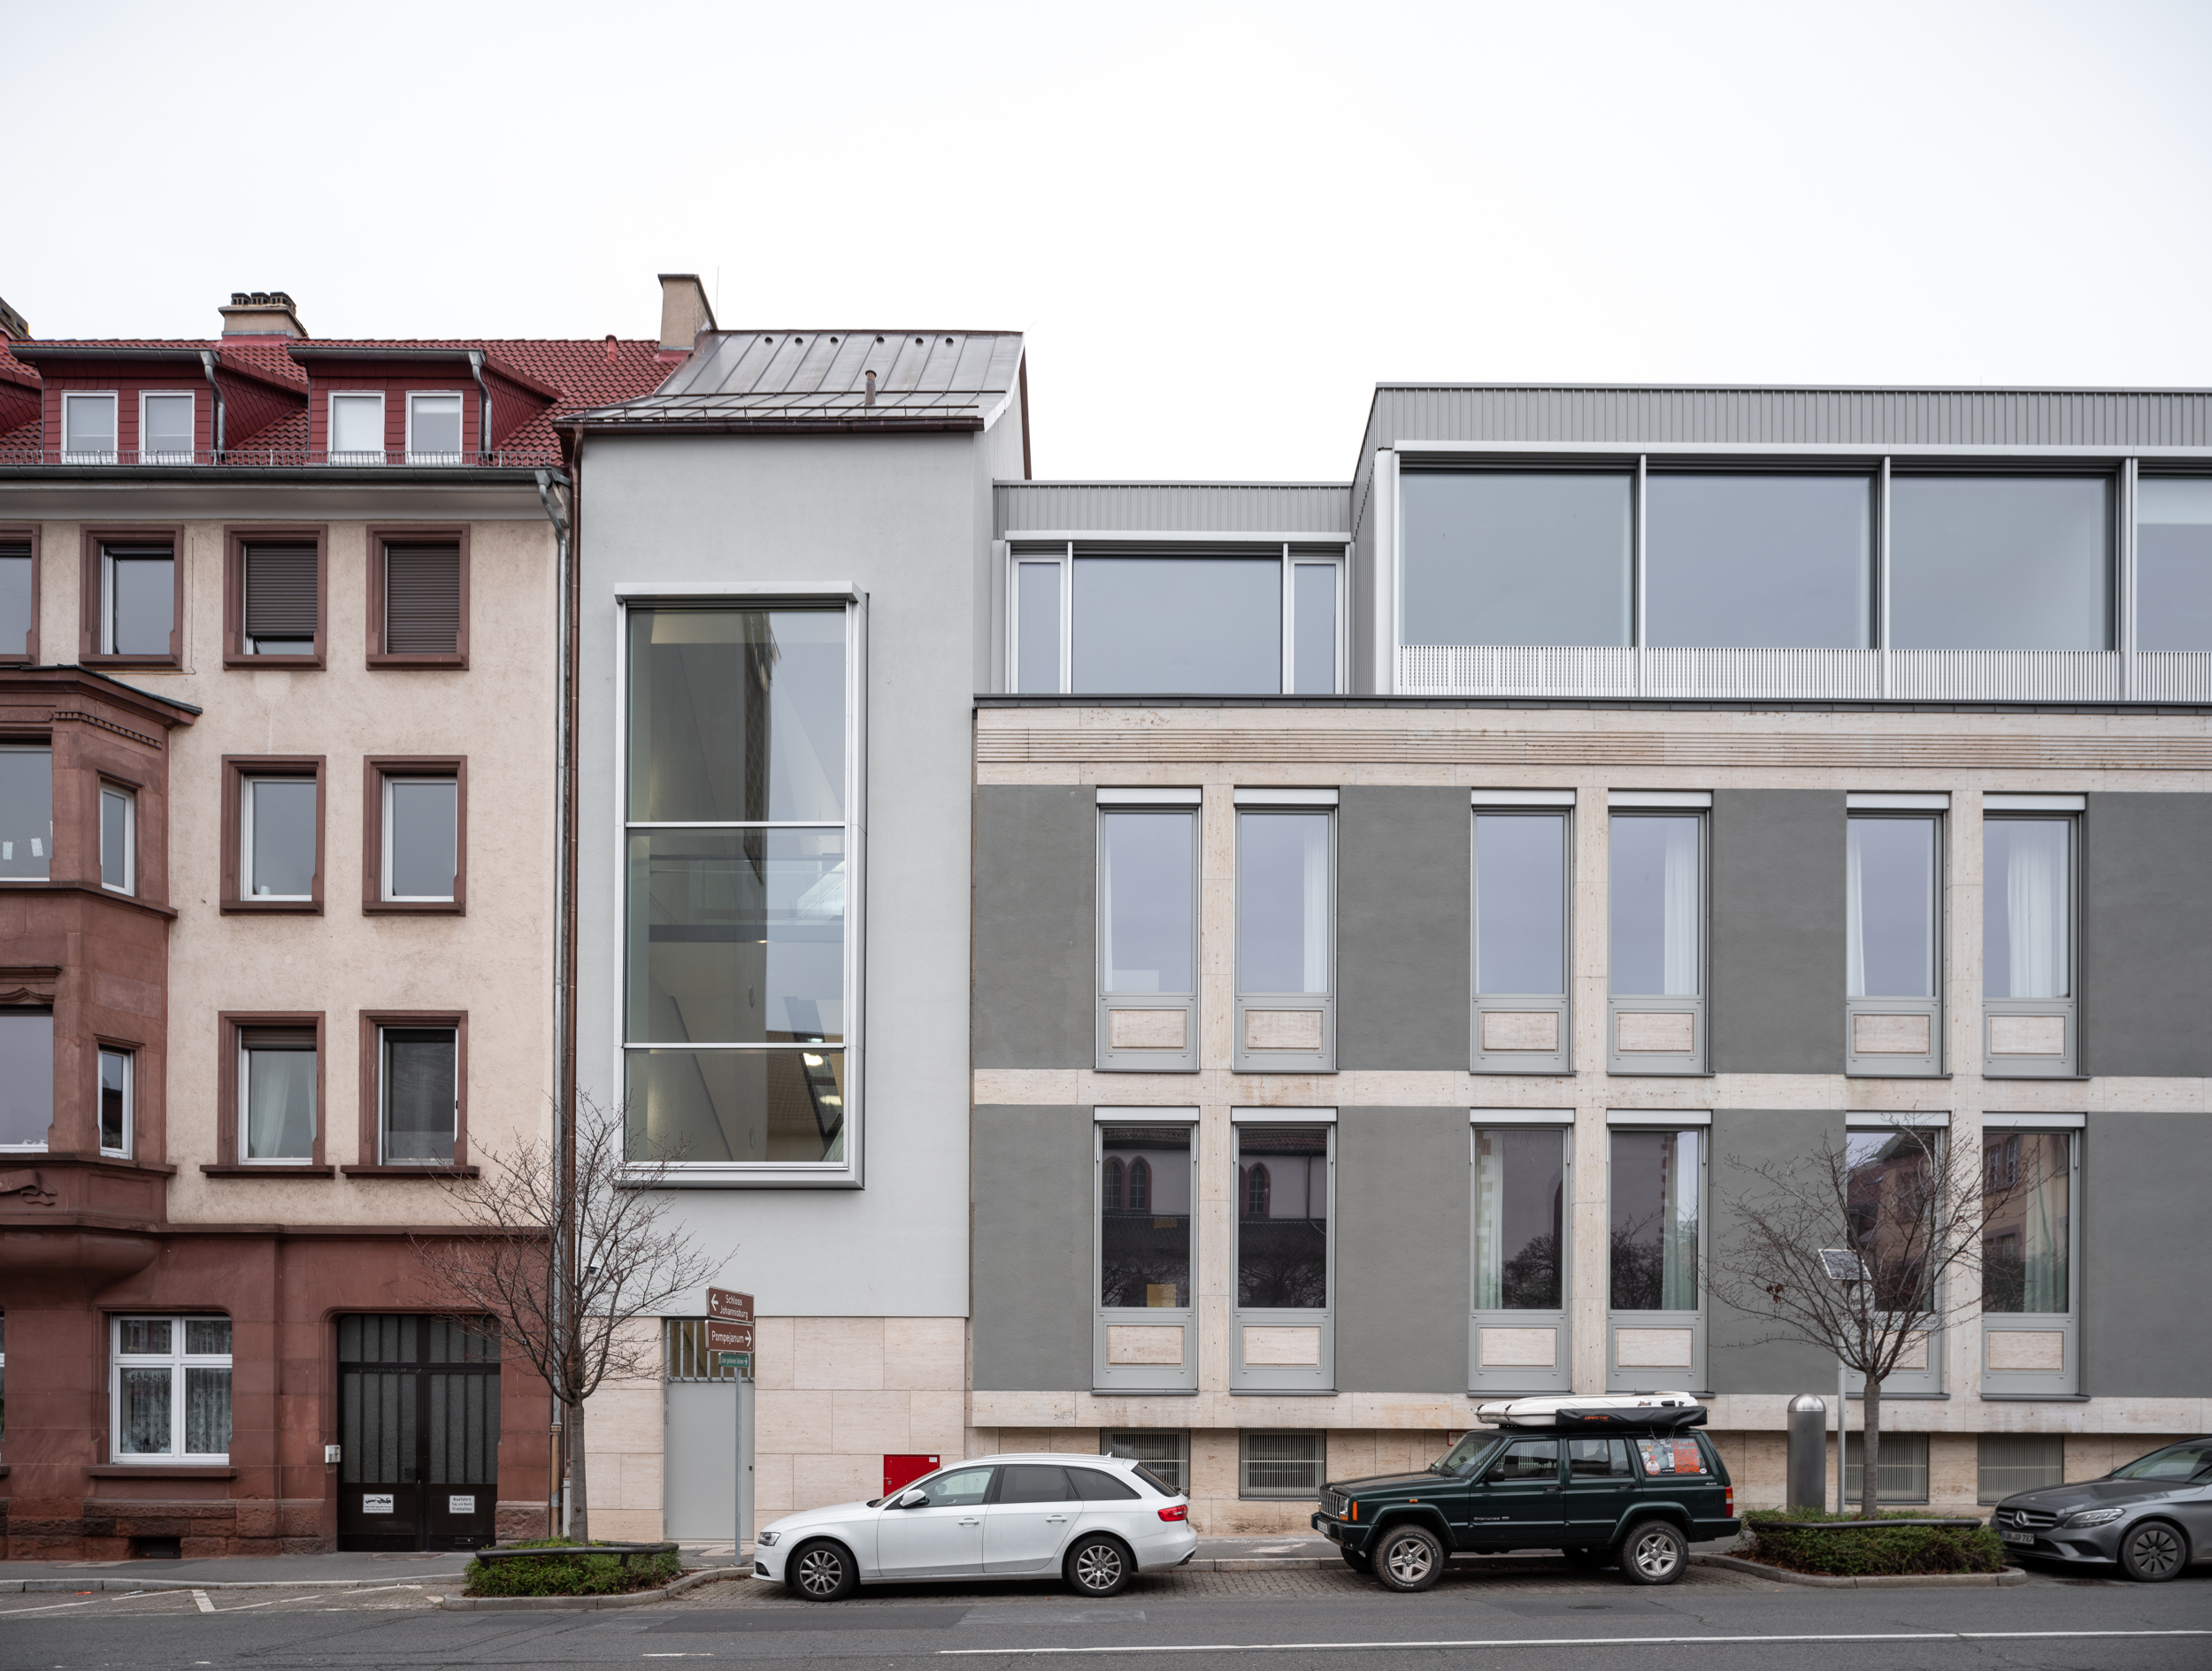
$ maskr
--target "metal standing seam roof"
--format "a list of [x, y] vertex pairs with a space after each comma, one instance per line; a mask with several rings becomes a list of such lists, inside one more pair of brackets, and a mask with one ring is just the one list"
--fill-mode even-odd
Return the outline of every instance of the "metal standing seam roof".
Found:
[[577, 413], [565, 421], [589, 427], [931, 428], [984, 429], [1016, 399], [1021, 373], [1024, 337], [1015, 332], [901, 330], [729, 331], [703, 333], [687, 358], [652, 395]]

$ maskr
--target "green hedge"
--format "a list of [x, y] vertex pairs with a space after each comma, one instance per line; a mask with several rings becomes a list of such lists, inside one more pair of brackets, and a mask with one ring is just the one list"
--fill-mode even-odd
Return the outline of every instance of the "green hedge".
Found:
[[[1752, 1559], [1798, 1572], [1835, 1576], [1994, 1573], [2004, 1569], [2004, 1549], [1995, 1533], [1985, 1526], [1951, 1528], [1900, 1526], [1893, 1529], [1824, 1532], [1802, 1529], [1806, 1523], [1859, 1519], [1858, 1515], [1812, 1511], [1750, 1511], [1743, 1518], [1755, 1542], [1742, 1552]], [[1927, 1518], [1902, 1511], [1877, 1514], [1880, 1520]]]
[[472, 1559], [465, 1571], [469, 1597], [580, 1596], [614, 1594], [659, 1587], [680, 1575], [679, 1555], [673, 1551], [631, 1556], [626, 1568], [616, 1555], [595, 1553], [566, 1538], [549, 1538], [511, 1546], [546, 1550], [543, 1559], [486, 1561]]

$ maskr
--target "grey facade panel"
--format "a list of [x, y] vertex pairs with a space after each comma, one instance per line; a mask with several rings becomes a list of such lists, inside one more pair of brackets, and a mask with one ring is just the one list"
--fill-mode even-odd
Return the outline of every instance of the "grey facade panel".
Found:
[[[1819, 1173], [1800, 1172], [1808, 1178], [1824, 1174], [1824, 1149], [1840, 1149], [1845, 1138], [1845, 1116], [1841, 1111], [1720, 1109], [1714, 1112], [1707, 1177], [1708, 1201], [1701, 1253], [1709, 1290], [1717, 1262], [1738, 1260], [1745, 1252], [1745, 1209], [1770, 1190], [1753, 1169], [1763, 1165], [1790, 1169], [1819, 1168]], [[1710, 1390], [1717, 1393], [1791, 1394], [1806, 1391], [1833, 1393], [1837, 1372], [1833, 1355], [1801, 1341], [1764, 1339], [1774, 1326], [1709, 1298], [1708, 1371]]]
[[2083, 1071], [2098, 1075], [2181, 1077], [2212, 1076], [2212, 793], [2092, 793], [2084, 828], [2082, 937]]
[[1463, 1394], [1467, 1389], [1471, 1264], [1471, 1139], [1466, 1109], [1453, 1108], [1341, 1108], [1338, 1115], [1336, 1346], [1339, 1391]]
[[1343, 484], [1245, 484], [1000, 482], [995, 488], [995, 532], [1002, 536], [1010, 531], [1165, 531], [1216, 533], [1226, 535], [1243, 532], [1310, 533], [1319, 540], [1348, 537], [1348, 490]]
[[1710, 1066], [1715, 1073], [1837, 1073], [1844, 1071], [1846, 970], [1846, 797], [1841, 791], [1716, 791], [1711, 822]]
[[1340, 794], [1338, 880], [1338, 1064], [1340, 1069], [1465, 1070], [1470, 1062], [1471, 816], [1466, 790], [1458, 788], [1347, 786]]
[[1094, 1143], [1092, 1112], [1080, 1107], [979, 1106], [973, 1110], [973, 1387], [984, 1391], [1086, 1391], [1092, 1386]]
[[2183, 1204], [2186, 1183], [2212, 1176], [2212, 1119], [2199, 1112], [2096, 1114], [2083, 1136], [2082, 1273], [2083, 1393], [2097, 1397], [2197, 1398], [2212, 1384], [2212, 1333], [2195, 1322], [2197, 1299], [2212, 1276], [2212, 1257], [2200, 1224]]
[[986, 786], [975, 791], [974, 1066], [979, 1069], [1087, 1068], [1094, 1060], [1096, 806], [1094, 789], [1066, 786]]

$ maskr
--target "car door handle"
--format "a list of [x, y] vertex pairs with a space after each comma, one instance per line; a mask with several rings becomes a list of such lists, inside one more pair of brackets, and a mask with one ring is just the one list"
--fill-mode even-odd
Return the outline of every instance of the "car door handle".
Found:
[[1046, 1523], [1064, 1523], [1070, 1518], [1064, 1514], [1053, 1514], [1046, 1517]]
[[962, 1526], [976, 1526], [981, 1523], [979, 1518], [964, 1518], [956, 1522]]

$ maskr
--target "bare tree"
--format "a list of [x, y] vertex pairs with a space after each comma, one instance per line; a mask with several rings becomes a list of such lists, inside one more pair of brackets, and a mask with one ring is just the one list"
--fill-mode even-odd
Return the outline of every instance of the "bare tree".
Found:
[[634, 1162], [626, 1157], [625, 1115], [578, 1094], [572, 1186], [563, 1189], [563, 1156], [557, 1144], [535, 1139], [508, 1150], [480, 1151], [480, 1177], [446, 1181], [461, 1222], [454, 1232], [414, 1241], [436, 1303], [460, 1315], [488, 1315], [547, 1383], [562, 1411], [570, 1480], [569, 1531], [580, 1543], [590, 1540], [584, 1405], [604, 1383], [658, 1373], [657, 1345], [630, 1328], [718, 1275], [723, 1261], [711, 1261], [666, 1220], [674, 1200], [664, 1188], [674, 1154]]
[[1738, 1227], [1732, 1238], [1709, 1256], [1708, 1289], [1713, 1299], [1753, 1321], [1749, 1345], [1799, 1340], [1832, 1354], [1864, 1380], [1860, 1514], [1870, 1519], [1876, 1511], [1883, 1386], [1916, 1349], [1933, 1351], [1936, 1333], [1983, 1308], [1982, 1283], [1968, 1280], [1988, 1268], [2001, 1282], [2016, 1204], [2035, 1185], [2016, 1161], [1962, 1152], [1943, 1133], [1901, 1125], [1889, 1131], [1860, 1133], [1790, 1162], [1750, 1164], [1724, 1156], [1738, 1187], [1718, 1191]]

